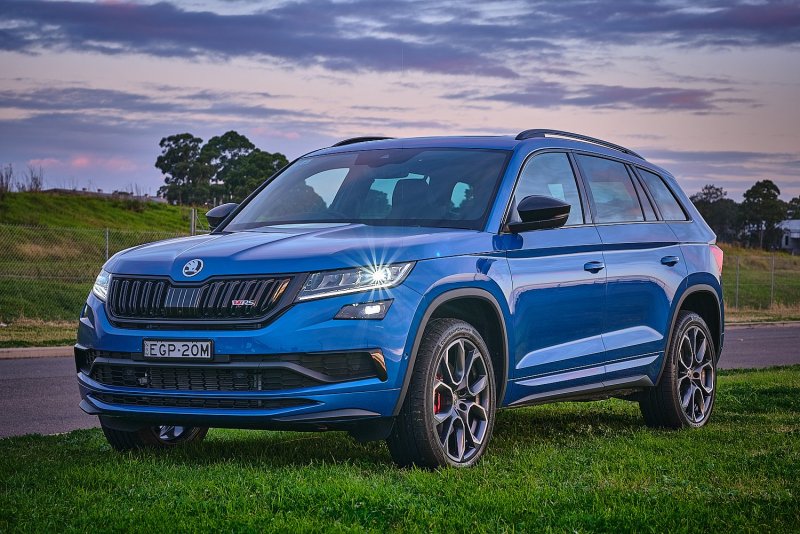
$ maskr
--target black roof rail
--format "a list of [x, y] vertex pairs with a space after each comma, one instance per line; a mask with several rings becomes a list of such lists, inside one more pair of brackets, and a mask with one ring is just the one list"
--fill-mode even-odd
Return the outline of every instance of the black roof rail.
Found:
[[572, 139], [583, 141], [613, 149], [639, 158], [645, 160], [642, 156], [631, 150], [622, 146], [606, 141], [579, 134], [564, 131], [547, 129], [531, 129], [520, 132], [515, 138], [517, 140], [522, 140], [534, 138], [543, 138], [547, 135], [552, 135]]
[[346, 139], [338, 142], [332, 145], [332, 147], [336, 147], [343, 146], [356, 143], [381, 140], [393, 139], [392, 137], [374, 136], [363, 136], [361, 137], [355, 137]]

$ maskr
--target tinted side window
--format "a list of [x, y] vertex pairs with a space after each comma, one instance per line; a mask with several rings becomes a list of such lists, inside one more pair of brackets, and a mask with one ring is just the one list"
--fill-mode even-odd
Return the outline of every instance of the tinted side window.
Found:
[[644, 217], [634, 185], [624, 164], [616, 161], [598, 157], [583, 155], [576, 155], [596, 209], [596, 218], [598, 223], [631, 222], [644, 221]]
[[[570, 213], [566, 225], [583, 224], [583, 211], [575, 177], [566, 153], [545, 153], [534, 156], [526, 163], [519, 180], [515, 194], [515, 201], [519, 202], [524, 198], [531, 195], [547, 196], [559, 199], [571, 205]], [[516, 215], [516, 205], [513, 213]]]
[[687, 220], [686, 215], [678, 202], [661, 178], [657, 175], [641, 168], [637, 168], [638, 171], [655, 201], [659, 209], [664, 220], [671, 221], [682, 221]]

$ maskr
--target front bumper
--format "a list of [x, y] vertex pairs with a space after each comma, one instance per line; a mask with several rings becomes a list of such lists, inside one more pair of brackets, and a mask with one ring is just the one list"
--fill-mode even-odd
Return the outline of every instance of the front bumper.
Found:
[[[167, 424], [242, 428], [351, 429], [354, 424], [390, 418], [398, 401], [408, 361], [409, 333], [422, 297], [408, 287], [398, 286], [389, 292], [379, 291], [309, 301], [294, 305], [266, 326], [252, 330], [133, 329], [117, 327], [108, 320], [103, 302], [90, 294], [81, 317], [76, 348], [76, 370], [84, 411], [118, 423]], [[212, 361], [148, 361], [141, 355], [144, 338], [170, 340], [212, 340], [214, 355]], [[394, 300], [384, 320], [333, 320], [334, 316], [344, 305], [386, 299]], [[342, 364], [336, 358], [343, 353], [360, 355], [359, 361]], [[335, 363], [328, 366], [326, 357]]]

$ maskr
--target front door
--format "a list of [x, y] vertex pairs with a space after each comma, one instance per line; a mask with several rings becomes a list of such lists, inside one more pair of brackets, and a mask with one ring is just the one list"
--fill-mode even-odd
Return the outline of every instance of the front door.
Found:
[[606, 275], [600, 237], [594, 225], [587, 223], [585, 196], [578, 185], [568, 155], [562, 152], [545, 152], [533, 156], [524, 167], [515, 191], [511, 217], [517, 215], [516, 202], [530, 195], [552, 196], [571, 204], [570, 217], [563, 228], [522, 232], [512, 237], [517, 241], [507, 253], [513, 284], [513, 292], [510, 305], [513, 318], [513, 345], [510, 350], [513, 367], [511, 374], [513, 381], [509, 388], [508, 402], [533, 402], [572, 388], [584, 388], [601, 383], [603, 378], [604, 347], [602, 339]]

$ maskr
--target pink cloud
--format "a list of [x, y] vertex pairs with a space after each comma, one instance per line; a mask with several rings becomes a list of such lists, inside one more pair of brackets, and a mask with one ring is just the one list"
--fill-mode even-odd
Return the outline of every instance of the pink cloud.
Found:
[[140, 167], [132, 160], [127, 158], [114, 156], [107, 158], [84, 154], [79, 154], [65, 160], [54, 158], [44, 158], [32, 159], [28, 161], [28, 165], [54, 170], [80, 170], [91, 169], [118, 172], [127, 172], [136, 170]]

